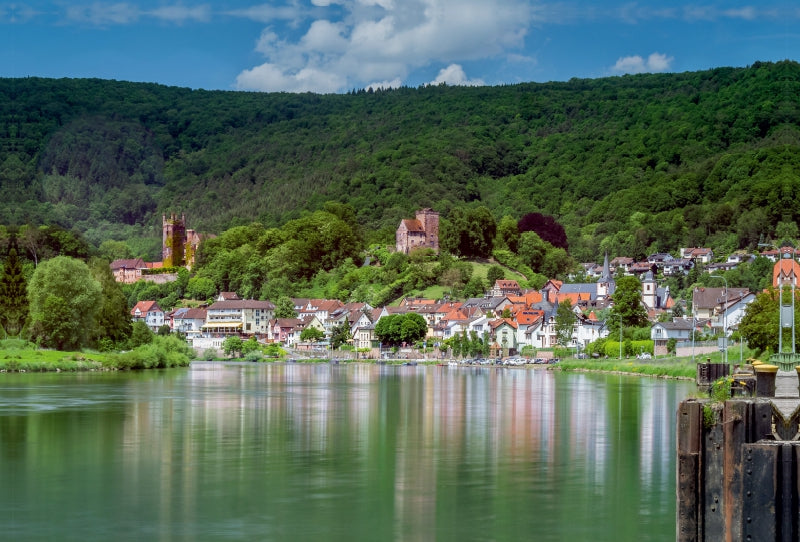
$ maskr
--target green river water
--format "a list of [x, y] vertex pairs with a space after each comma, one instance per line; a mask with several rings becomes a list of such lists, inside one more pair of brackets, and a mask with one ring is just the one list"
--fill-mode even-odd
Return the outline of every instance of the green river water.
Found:
[[197, 362], [188, 369], [131, 373], [3, 374], [0, 383], [0, 540], [114, 541], [251, 540], [365, 541], [673, 541], [675, 537], [675, 415], [678, 403], [694, 390], [694, 383], [600, 374], [565, 374], [527, 368], [297, 364], [226, 364]]

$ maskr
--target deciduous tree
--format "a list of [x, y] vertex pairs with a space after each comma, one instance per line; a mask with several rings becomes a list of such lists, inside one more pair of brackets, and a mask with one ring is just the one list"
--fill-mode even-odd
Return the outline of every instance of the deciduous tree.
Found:
[[92, 330], [95, 324], [95, 318], [102, 301], [102, 288], [94, 278], [88, 266], [82, 261], [66, 256], [59, 256], [39, 263], [28, 285], [28, 295], [30, 303], [31, 325], [31, 336], [42, 344], [59, 349], [77, 349], [87, 344]]

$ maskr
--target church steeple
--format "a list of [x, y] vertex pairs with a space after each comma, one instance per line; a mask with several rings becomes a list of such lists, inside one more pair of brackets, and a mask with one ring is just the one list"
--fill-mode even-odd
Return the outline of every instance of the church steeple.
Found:
[[608, 255], [606, 251], [604, 259], [602, 274], [597, 283], [597, 292], [596, 297], [599, 299], [604, 299], [612, 295], [615, 289], [615, 282], [610, 270]]
[[609, 282], [611, 279], [610, 267], [609, 263], [608, 254], [606, 251], [604, 258], [603, 268], [602, 273], [600, 280], [604, 282]]

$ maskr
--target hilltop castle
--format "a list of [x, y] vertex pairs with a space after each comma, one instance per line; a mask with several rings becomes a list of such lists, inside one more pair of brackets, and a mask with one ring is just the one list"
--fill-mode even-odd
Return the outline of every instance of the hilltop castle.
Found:
[[431, 209], [426, 208], [416, 212], [416, 219], [403, 219], [400, 224], [396, 232], [396, 251], [407, 254], [414, 249], [419, 248], [431, 248], [438, 253], [439, 247], [439, 214]]
[[195, 230], [186, 228], [185, 214], [178, 218], [176, 214], [171, 214], [169, 218], [165, 215], [162, 215], [162, 261], [163, 267], [173, 267], [184, 266], [190, 269], [194, 265], [195, 254], [201, 240], [201, 236]]

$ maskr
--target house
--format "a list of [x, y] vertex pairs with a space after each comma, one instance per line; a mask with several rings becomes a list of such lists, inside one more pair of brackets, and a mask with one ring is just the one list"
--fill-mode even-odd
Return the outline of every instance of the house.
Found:
[[189, 308], [183, 307], [172, 310], [167, 316], [168, 324], [173, 331], [183, 333], [188, 337], [200, 334], [205, 323], [207, 314], [206, 308]]
[[755, 299], [755, 295], [746, 288], [696, 287], [693, 292], [692, 301], [693, 315], [695, 319], [710, 319], [712, 327], [722, 328], [727, 335], [729, 329], [736, 327], [744, 315], [746, 306]]
[[155, 301], [139, 301], [130, 311], [132, 318], [134, 322], [140, 321], [145, 323], [153, 332], [157, 332], [160, 327], [165, 324], [165, 314]]
[[651, 328], [651, 338], [654, 342], [654, 353], [657, 355], [664, 355], [668, 353], [667, 344], [670, 339], [674, 339], [679, 342], [691, 340], [692, 335], [693, 319], [678, 318], [668, 322], [659, 322], [654, 324]]
[[773, 276], [772, 283], [773, 287], [777, 287], [785, 285], [798, 286], [797, 278], [800, 273], [800, 265], [793, 257], [793, 250], [789, 247], [783, 247], [781, 251], [781, 258], [777, 260], [773, 268]]
[[519, 284], [516, 280], [497, 279], [493, 286], [489, 291], [488, 295], [492, 297], [501, 296], [519, 296], [521, 291]]
[[515, 354], [518, 350], [518, 344], [516, 339], [518, 325], [513, 319], [507, 318], [500, 318], [488, 322], [492, 344], [492, 349], [497, 352], [492, 355], [499, 356], [506, 356]]
[[401, 253], [408, 254], [413, 250], [419, 248], [430, 248], [437, 252], [439, 249], [439, 214], [431, 209], [428, 208], [417, 211], [415, 219], [403, 219], [396, 231], [396, 251]]
[[291, 346], [298, 342], [303, 326], [303, 320], [299, 318], [280, 318], [269, 321], [270, 338], [273, 342], [280, 343], [289, 346]]
[[655, 253], [648, 256], [647, 261], [651, 265], [655, 265], [661, 268], [665, 263], [674, 259], [672, 255], [668, 253]]
[[147, 268], [145, 262], [140, 258], [136, 258], [134, 259], [118, 259], [111, 262], [110, 267], [116, 282], [127, 284], [131, 284], [136, 282], [141, 278], [142, 270]]
[[598, 320], [596, 314], [592, 311], [587, 315], [579, 314], [576, 322], [574, 339], [575, 345], [578, 349], [583, 350], [590, 343], [600, 338], [604, 329], [604, 322]]
[[670, 276], [687, 275], [694, 266], [694, 262], [690, 259], [684, 258], [673, 258], [672, 260], [666, 261], [661, 269], [664, 276]]
[[783, 258], [796, 258], [800, 257], [800, 248], [796, 249], [788, 246], [783, 246], [783, 247], [766, 250], [760, 253], [761, 256], [766, 258], [773, 262], [775, 262]]
[[630, 267], [634, 262], [633, 258], [627, 257], [617, 257], [610, 261], [610, 267], [616, 275], [627, 274], [629, 271]]
[[681, 249], [681, 257], [683, 258], [692, 260], [696, 264], [708, 264], [714, 259], [713, 251], [709, 248], [689, 247]]
[[274, 305], [268, 301], [233, 299], [227, 299], [222, 301], [217, 301], [207, 308], [207, 315], [206, 322], [203, 327], [203, 332], [223, 334], [254, 334], [269, 335], [271, 331], [268, 323], [274, 316]]

